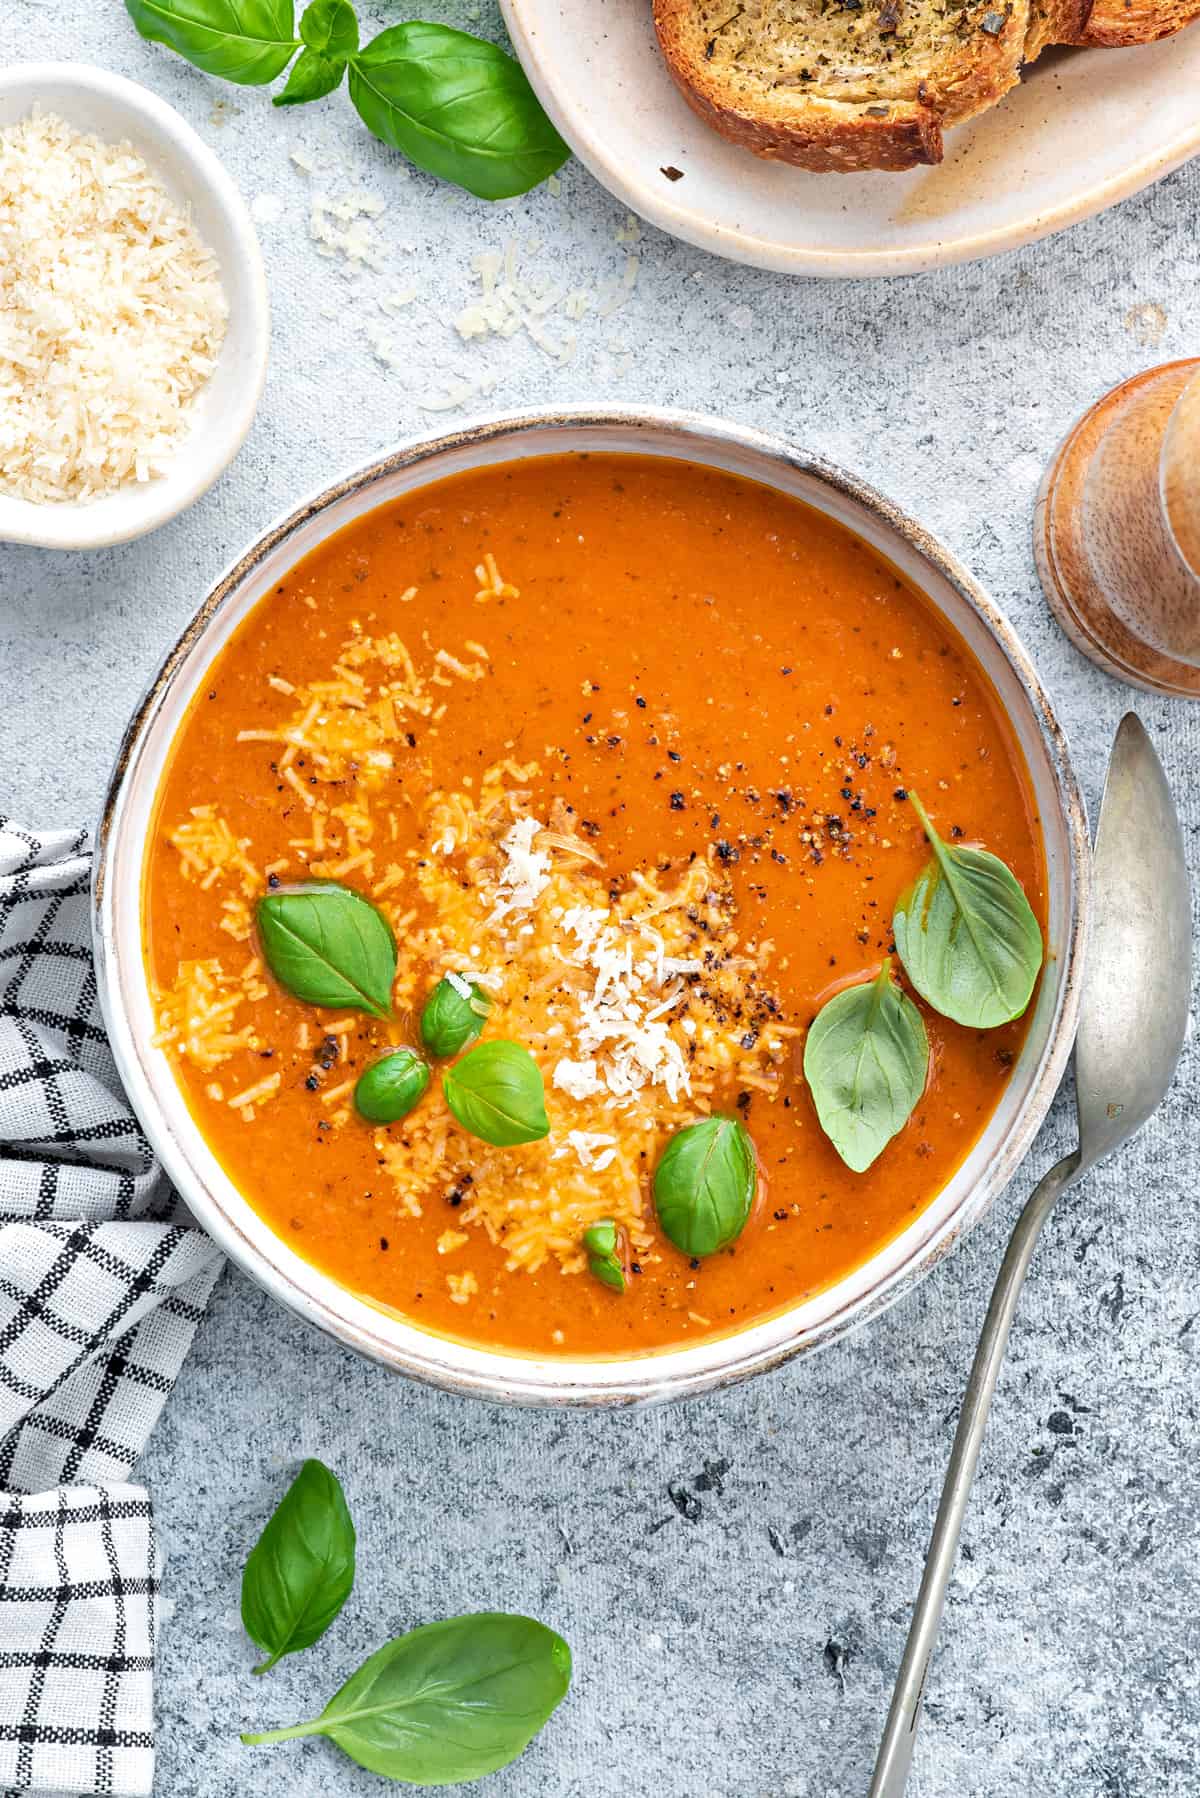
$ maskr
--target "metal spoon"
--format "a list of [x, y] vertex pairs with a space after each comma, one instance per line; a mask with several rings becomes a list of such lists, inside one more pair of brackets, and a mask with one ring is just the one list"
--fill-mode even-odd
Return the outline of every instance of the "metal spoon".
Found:
[[1058, 1197], [1140, 1130], [1170, 1088], [1185, 1036], [1191, 983], [1191, 925], [1189, 891], [1180, 825], [1160, 762], [1138, 717], [1130, 712], [1118, 728], [1106, 781], [1093, 855], [1094, 887], [1092, 926], [1075, 1054], [1079, 1148], [1046, 1173], [1025, 1206], [1015, 1227], [996, 1283], [969, 1379], [913, 1619], [868, 1798], [901, 1798], [907, 1782], [929, 1669], [989, 1411], [1021, 1289], [1042, 1227]]

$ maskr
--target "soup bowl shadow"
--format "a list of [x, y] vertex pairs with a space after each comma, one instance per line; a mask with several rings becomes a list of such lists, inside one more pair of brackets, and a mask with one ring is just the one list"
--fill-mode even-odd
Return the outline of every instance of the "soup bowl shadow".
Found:
[[[148, 1136], [197, 1221], [244, 1270], [283, 1305], [369, 1357], [435, 1386], [496, 1401], [551, 1405], [655, 1402], [718, 1387], [830, 1343], [901, 1297], [980, 1219], [1011, 1178], [1032, 1143], [1066, 1068], [1078, 1017], [1088, 889], [1087, 820], [1061, 728], [1029, 657], [1002, 612], [932, 536], [861, 481], [770, 436], [704, 416], [654, 409], [593, 408], [500, 415], [398, 449], [339, 479], [276, 522], [221, 576], [166, 659], [129, 724], [109, 787], [94, 867], [93, 926], [102, 1004], [120, 1074]], [[767, 1318], [695, 1345], [619, 1358], [532, 1357], [433, 1334], [345, 1288], [297, 1254], [260, 1219], [208, 1147], [187, 1106], [164, 1051], [155, 1046], [156, 1023], [142, 950], [143, 861], [159, 783], [173, 739], [214, 658], [254, 606], [300, 558], [353, 519], [426, 483], [467, 470], [571, 451], [628, 453], [686, 460], [740, 475], [794, 497], [843, 525], [896, 567], [960, 635], [987, 676], [1021, 746], [1041, 824], [1047, 873], [1047, 960], [1024, 1044], [996, 1113], [953, 1178], [900, 1234], [842, 1280]]]

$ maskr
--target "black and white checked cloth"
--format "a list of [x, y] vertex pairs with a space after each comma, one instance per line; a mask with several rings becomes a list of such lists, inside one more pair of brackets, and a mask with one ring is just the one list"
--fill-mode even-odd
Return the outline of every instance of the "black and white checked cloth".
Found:
[[126, 1481], [180, 1368], [222, 1260], [215, 1248], [179, 1211], [119, 1086], [102, 1025], [91, 954], [86, 833], [30, 834], [0, 815], [0, 1793], [146, 1794], [154, 1779], [152, 1682], [158, 1578], [153, 1520], [147, 1492]]

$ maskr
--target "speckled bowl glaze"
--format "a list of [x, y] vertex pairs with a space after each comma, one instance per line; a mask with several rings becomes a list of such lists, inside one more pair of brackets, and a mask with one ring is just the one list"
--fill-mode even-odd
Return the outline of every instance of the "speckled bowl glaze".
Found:
[[[1001, 1192], [1031, 1144], [1066, 1067], [1076, 1025], [1087, 892], [1087, 823], [1063, 736], [1033, 667], [1003, 614], [935, 540], [863, 483], [773, 438], [717, 420], [674, 412], [614, 408], [504, 416], [467, 425], [451, 435], [402, 447], [341, 479], [271, 526], [221, 577], [166, 660], [128, 728], [109, 790], [95, 865], [94, 932], [101, 996], [116, 1058], [129, 1095], [169, 1175], [204, 1228], [257, 1281], [283, 1304], [361, 1352], [410, 1375], [459, 1392], [519, 1403], [590, 1404], [665, 1400], [718, 1386], [834, 1340], [896, 1299], [937, 1262]], [[1021, 742], [1042, 818], [1049, 879], [1048, 962], [1026, 1042], [999, 1110], [952, 1182], [906, 1230], [848, 1278], [765, 1321], [700, 1345], [623, 1359], [533, 1358], [436, 1337], [340, 1286], [301, 1258], [260, 1220], [220, 1165], [192, 1120], [165, 1054], [154, 1046], [155, 1026], [142, 951], [141, 904], [144, 854], [161, 774], [172, 740], [214, 657], [254, 605], [298, 559], [357, 516], [433, 480], [468, 469], [584, 449], [687, 459], [748, 477], [808, 503], [867, 541], [921, 589], [964, 639], [989, 676]]]

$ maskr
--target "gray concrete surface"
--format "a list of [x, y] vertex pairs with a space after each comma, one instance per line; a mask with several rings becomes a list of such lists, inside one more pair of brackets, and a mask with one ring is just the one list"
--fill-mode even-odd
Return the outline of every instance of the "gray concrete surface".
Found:
[[[380, 1639], [419, 1620], [479, 1607], [525, 1608], [561, 1628], [574, 1645], [578, 1675], [570, 1699], [530, 1755], [485, 1788], [505, 1798], [857, 1798], [865, 1789], [971, 1352], [1003, 1241], [1022, 1196], [1068, 1140], [1069, 1112], [1061, 1101], [1021, 1176], [987, 1223], [903, 1305], [842, 1346], [739, 1390], [670, 1411], [605, 1416], [516, 1414], [439, 1397], [389, 1377], [290, 1320], [241, 1277], [227, 1273], [142, 1469], [156, 1496], [171, 1605], [159, 1677], [160, 1792], [166, 1798], [369, 1793], [383, 1788], [317, 1742], [255, 1753], [238, 1747], [237, 1729], [307, 1716]], [[1085, 402], [1136, 367], [1196, 351], [1200, 163], [1060, 238], [980, 266], [880, 284], [804, 284], [723, 264], [648, 230], [632, 245], [621, 209], [573, 164], [560, 190], [490, 209], [409, 172], [357, 127], [344, 95], [286, 116], [255, 92], [221, 87], [137, 40], [117, 0], [6, 0], [4, 53], [88, 58], [145, 80], [182, 108], [257, 202], [274, 303], [274, 349], [266, 397], [242, 458], [192, 513], [138, 545], [80, 558], [0, 549], [0, 627], [6, 803], [36, 823], [93, 817], [127, 710], [215, 573], [271, 516], [343, 465], [462, 414], [421, 405], [471, 387], [475, 406], [603, 398], [690, 404], [778, 430], [865, 475], [941, 533], [1011, 614], [1056, 696], [1093, 802], [1114, 725], [1131, 696], [1078, 658], [1046, 615], [1028, 552], [1030, 506], [1043, 460]], [[1025, 1297], [966, 1534], [913, 1783], [914, 1798], [1191, 1798], [1200, 1782], [1197, 1367], [1200, 1354], [1199, 1127], [1194, 1046], [1175, 1091], [1134, 1152], [1096, 1175], [1051, 1224]], [[360, 1525], [360, 1589], [323, 1646], [256, 1682], [236, 1614], [242, 1559], [296, 1458], [309, 1451], [340, 1470]], [[450, 321], [477, 293], [470, 257], [512, 241], [525, 274], [612, 298], [636, 254], [637, 280], [619, 309], [582, 318], [574, 360], [555, 363], [526, 333], [463, 343]], [[314, 178], [336, 196], [362, 185], [388, 203], [371, 225], [381, 267], [355, 278], [316, 250], [307, 221]], [[1197, 842], [1198, 711], [1139, 696]], [[495, 11], [452, 4], [437, 15], [498, 31]], [[367, 336], [385, 327], [402, 365], [385, 368]], [[309, 178], [288, 159], [298, 144], [330, 172]], [[667, 1495], [678, 1481], [700, 1498], [690, 1521]], [[377, 297], [413, 287], [416, 295], [390, 318]], [[360, 9], [378, 24], [404, 15], [391, 3]]]

